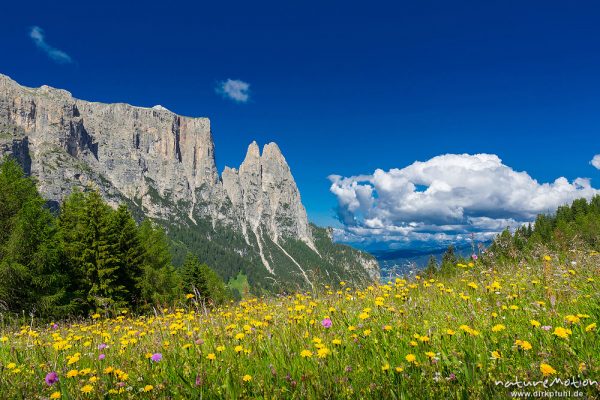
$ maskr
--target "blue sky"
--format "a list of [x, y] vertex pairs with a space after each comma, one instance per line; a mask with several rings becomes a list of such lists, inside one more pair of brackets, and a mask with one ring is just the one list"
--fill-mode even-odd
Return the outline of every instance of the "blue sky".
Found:
[[[360, 212], [353, 211], [330, 191], [329, 174], [347, 177], [404, 168], [417, 160], [425, 162], [442, 154], [485, 153], [497, 155], [503, 162], [491, 167], [524, 172], [541, 183], [565, 176], [570, 182], [577, 177], [591, 178], [591, 187], [600, 187], [600, 171], [589, 163], [600, 150], [600, 7], [594, 2], [537, 1], [467, 2], [426, 1], [412, 2], [189, 2], [33, 2], [22, 5], [12, 2], [2, 5], [3, 22], [0, 26], [0, 71], [27, 86], [50, 85], [66, 89], [81, 99], [149, 106], [160, 104], [182, 115], [211, 117], [219, 169], [240, 164], [250, 141], [277, 141], [290, 164], [311, 220], [321, 224], [334, 223], [338, 204], [355, 228], [371, 229], [366, 235], [384, 235], [372, 225], [385, 213], [384, 225], [400, 228], [423, 217], [423, 213], [388, 215], [399, 209], [364, 203]], [[247, 101], [235, 101], [216, 92], [217, 85], [229, 79], [249, 83]], [[489, 217], [522, 221], [536, 207]], [[484, 218], [489, 209], [475, 204], [469, 217]], [[423, 231], [439, 232], [440, 221]], [[374, 179], [366, 178], [372, 188], [377, 189]], [[371, 197], [378, 202], [379, 189]]]

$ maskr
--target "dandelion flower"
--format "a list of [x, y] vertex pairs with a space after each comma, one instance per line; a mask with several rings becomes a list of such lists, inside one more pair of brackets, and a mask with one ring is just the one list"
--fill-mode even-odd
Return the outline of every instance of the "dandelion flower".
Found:
[[313, 355], [312, 351], [308, 350], [304, 349], [306, 350], [302, 350], [300, 354], [302, 358], [309, 358], [313, 356]]
[[553, 333], [553, 335], [557, 336], [564, 339], [568, 339], [570, 337], [568, 336], [572, 334], [572, 331], [569, 329], [561, 327], [556, 327]]
[[83, 386], [80, 390], [82, 392], [86, 394], [87, 394], [93, 391], [93, 386], [88, 384], [88, 385]]
[[585, 327], [585, 331], [588, 332], [594, 331], [596, 329], [597, 325], [596, 323], [593, 323], [589, 324], [589, 325]]
[[547, 376], [556, 374], [556, 370], [548, 364], [543, 363], [541, 364], [540, 365], [540, 371], [542, 372], [543, 376]]

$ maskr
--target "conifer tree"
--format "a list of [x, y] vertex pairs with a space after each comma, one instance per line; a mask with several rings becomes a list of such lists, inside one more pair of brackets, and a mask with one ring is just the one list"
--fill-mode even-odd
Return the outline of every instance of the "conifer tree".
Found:
[[200, 299], [207, 302], [215, 304], [221, 304], [230, 298], [230, 294], [225, 286], [223, 281], [216, 272], [211, 269], [205, 264], [200, 263], [197, 257], [189, 252], [180, 271], [184, 291], [188, 293], [199, 293]]
[[125, 205], [120, 205], [117, 210], [113, 213], [112, 220], [112, 226], [113, 234], [117, 239], [117, 244], [115, 256], [117, 258], [118, 268], [116, 285], [125, 288], [124, 295], [126, 301], [130, 304], [134, 304], [140, 301], [140, 297], [139, 282], [142, 276], [145, 251], [139, 236], [138, 228], [131, 214]]

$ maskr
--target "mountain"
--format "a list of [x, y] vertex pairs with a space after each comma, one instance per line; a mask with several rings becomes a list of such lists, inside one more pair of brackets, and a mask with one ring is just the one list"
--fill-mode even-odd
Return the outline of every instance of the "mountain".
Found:
[[[447, 251], [448, 247], [437, 247], [425, 246], [421, 248], [392, 249], [382, 250], [374, 250], [369, 252], [379, 261], [381, 279], [386, 280], [398, 275], [410, 275], [425, 268], [431, 256], [434, 256], [438, 262], [441, 262], [443, 254]], [[469, 258], [473, 252], [471, 243], [463, 243], [454, 246], [454, 252], [458, 257]], [[482, 245], [488, 245], [490, 242], [483, 242]]]
[[220, 176], [215, 165], [215, 152], [209, 119], [180, 116], [161, 106], [146, 108], [119, 103], [107, 104], [78, 100], [67, 91], [48, 87], [26, 88], [0, 73], [0, 155], [13, 154], [28, 173], [37, 178], [40, 192], [55, 207], [75, 188], [98, 190], [111, 205], [126, 203], [138, 219], [149, 217], [165, 227], [173, 242], [174, 263], [179, 264], [189, 250], [219, 272], [225, 280], [246, 279], [254, 292], [312, 288], [316, 283], [346, 281], [357, 284], [378, 280], [379, 274], [376, 259], [365, 253], [333, 242], [331, 232], [309, 223], [298, 189], [285, 158], [276, 143], [268, 143], [261, 151], [255, 142], [250, 144], [244, 161], [238, 169], [226, 168]]

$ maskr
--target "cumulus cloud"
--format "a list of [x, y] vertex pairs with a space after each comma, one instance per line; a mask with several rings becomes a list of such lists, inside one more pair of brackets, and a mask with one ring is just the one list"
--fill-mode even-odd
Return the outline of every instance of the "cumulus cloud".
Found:
[[595, 168], [600, 169], [600, 154], [598, 154], [594, 156], [590, 163], [595, 167]]
[[244, 103], [248, 102], [249, 98], [249, 90], [250, 84], [246, 82], [239, 80], [228, 79], [219, 83], [216, 89], [216, 92], [224, 97], [236, 101], [234, 102]]
[[46, 53], [49, 58], [58, 63], [62, 64], [71, 63], [72, 59], [68, 54], [63, 51], [56, 48], [48, 44], [45, 39], [45, 35], [43, 29], [37, 26], [33, 26], [30, 31], [29, 35], [37, 47]]
[[551, 212], [560, 206], [581, 197], [590, 198], [600, 192], [592, 187], [589, 179], [578, 178], [570, 182], [563, 176], [550, 183], [540, 183], [524, 172], [516, 171], [504, 164], [498, 156], [491, 154], [447, 154], [435, 157], [425, 162], [416, 162], [404, 168], [385, 171], [378, 169], [372, 174], [347, 177], [330, 175], [331, 186], [330, 190], [338, 199], [338, 217], [345, 227], [336, 231], [337, 239], [350, 242], [407, 242], [421, 241], [451, 242], [465, 240], [474, 237], [478, 240], [488, 240], [506, 227], [513, 228], [534, 220], [537, 214]]

